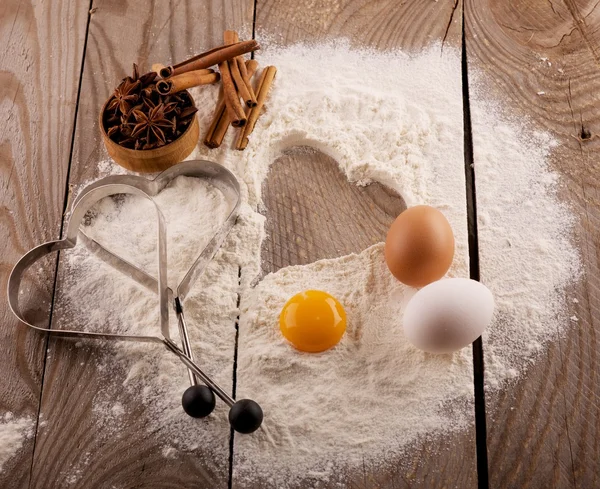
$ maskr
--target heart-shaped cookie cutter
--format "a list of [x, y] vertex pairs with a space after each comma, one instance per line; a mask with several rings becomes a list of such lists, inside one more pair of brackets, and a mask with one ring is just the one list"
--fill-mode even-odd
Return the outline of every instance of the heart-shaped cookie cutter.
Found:
[[[263, 415], [260, 406], [252, 400], [244, 399], [236, 401], [198, 367], [194, 360], [183, 310], [183, 302], [190, 289], [212, 259], [235, 224], [240, 203], [240, 184], [231, 172], [219, 164], [205, 160], [197, 160], [180, 163], [168, 169], [151, 180], [139, 176], [127, 175], [110, 176], [97, 181], [82, 190], [74, 202], [64, 238], [44, 243], [27, 252], [15, 265], [8, 279], [8, 300], [10, 309], [21, 322], [38, 331], [64, 337], [69, 337], [162, 343], [184, 363], [188, 369], [191, 386], [184, 394], [182, 402], [187, 413], [196, 417], [207, 416], [214, 407], [214, 393], [230, 407], [229, 422], [236, 431], [247, 433], [254, 431], [261, 425]], [[161, 336], [143, 336], [105, 332], [90, 332], [70, 330], [56, 330], [31, 324], [21, 312], [18, 299], [20, 287], [24, 272], [34, 263], [50, 253], [75, 247], [79, 236], [89, 249], [104, 261], [142, 285], [158, 294]], [[165, 218], [153, 198], [178, 176], [187, 176], [201, 179], [215, 186], [233, 206], [229, 214], [217, 232], [200, 253], [174, 291], [169, 288], [167, 282], [167, 238]], [[158, 232], [157, 248], [158, 260], [158, 279], [152, 276], [139, 267], [122, 258], [84, 233], [80, 224], [87, 211], [103, 198], [117, 194], [128, 194], [144, 198], [152, 202], [156, 211]], [[168, 315], [170, 301], [173, 305], [177, 317], [182, 347], [178, 347], [170, 338]], [[206, 386], [198, 385], [197, 379], [201, 380]]]

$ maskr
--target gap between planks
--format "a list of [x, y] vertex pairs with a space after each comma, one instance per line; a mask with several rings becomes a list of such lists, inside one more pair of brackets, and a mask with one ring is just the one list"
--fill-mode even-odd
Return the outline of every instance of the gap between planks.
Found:
[[[232, 398], [236, 400], [237, 369], [239, 330], [241, 291], [238, 291], [237, 304], [238, 313], [235, 324], [235, 336], [234, 353], [232, 373]], [[233, 489], [233, 473], [234, 455], [235, 431], [231, 427], [230, 432], [228, 470], [228, 489]], [[258, 0], [254, 0], [253, 4], [252, 33], [251, 37], [254, 41], [256, 37], [257, 6]], [[238, 268], [238, 287], [241, 283], [242, 267]], [[255, 59], [255, 52], [253, 51], [250, 55], [251, 59]]]
[[[240, 314], [241, 294], [241, 290], [239, 290], [237, 296], [237, 301], [236, 305], [238, 312], [235, 323], [235, 336], [234, 353], [232, 373], [232, 398], [236, 400], [237, 372], [238, 349], [239, 341], [239, 328]], [[229, 463], [228, 468], [229, 472], [228, 477], [228, 489], [232, 489], [233, 485], [233, 470], [234, 450], [235, 432], [231, 426], [230, 430], [229, 451]], [[242, 268], [238, 266], [238, 288], [241, 284]]]
[[[464, 1], [461, 29], [461, 63], [463, 106], [464, 160], [467, 203], [468, 235], [469, 262], [470, 278], [476, 281], [480, 281], [479, 245], [478, 238], [476, 186], [473, 152], [473, 143], [469, 91], [468, 64], [465, 35], [465, 28]], [[489, 489], [489, 475], [487, 441], [486, 409], [484, 383], [484, 356], [481, 336], [472, 344], [473, 360], [473, 370], [475, 413], [476, 451], [478, 489]]]

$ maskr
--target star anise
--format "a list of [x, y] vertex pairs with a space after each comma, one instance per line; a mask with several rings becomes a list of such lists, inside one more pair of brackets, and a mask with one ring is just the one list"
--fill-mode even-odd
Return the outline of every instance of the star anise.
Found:
[[120, 120], [121, 125], [126, 125], [131, 122], [132, 122], [133, 118], [133, 111], [136, 110], [140, 110], [143, 108], [143, 104], [139, 104], [134, 106], [126, 113], [121, 115]]
[[192, 116], [199, 110], [194, 106], [190, 106], [181, 110], [178, 116], [180, 120], [184, 120], [191, 119], [191, 115]]
[[122, 114], [128, 113], [131, 106], [135, 104], [139, 98], [138, 91], [141, 85], [140, 80], [130, 81], [130, 79], [125, 79], [115, 90], [113, 97], [108, 105], [107, 110], [115, 110], [118, 108]]
[[133, 62], [133, 72], [131, 77], [127, 77], [122, 80], [124, 81], [128, 80], [134, 82], [139, 80], [141, 84], [142, 88], [145, 87], [154, 81], [156, 77], [156, 72], [152, 71], [144, 74], [140, 76], [139, 73], [139, 69], [137, 64]]
[[136, 139], [131, 137], [128, 137], [119, 142], [120, 145], [124, 147], [126, 147], [132, 149], [134, 148], [135, 144], [139, 142], [140, 141]]
[[163, 100], [160, 104], [158, 104], [154, 103], [151, 99], [144, 99], [143, 104], [147, 106], [148, 110], [150, 111], [156, 107], [158, 105], [162, 105], [163, 107], [163, 111], [164, 115], [170, 114], [173, 111], [177, 109], [177, 102], [167, 102]]
[[125, 136], [126, 138], [131, 137], [132, 133], [132, 129], [130, 126], [130, 124], [121, 124], [119, 127], [118, 125], [121, 135]]
[[155, 84], [150, 84], [142, 89], [141, 94], [144, 98], [150, 98], [155, 94], [153, 93], [157, 93], [155, 89]]
[[113, 113], [110, 113], [108, 117], [106, 119], [106, 124], [109, 126], [111, 126], [115, 124], [119, 125], [120, 120], [119, 116]]
[[131, 77], [133, 81], [137, 81], [139, 78], [139, 72], [138, 65], [135, 63], [133, 63], [133, 72], [132, 77]]
[[188, 92], [184, 91], [165, 96], [160, 95], [156, 90], [155, 84], [156, 72], [150, 72], [140, 75], [138, 66], [134, 64], [131, 76], [126, 76], [116, 90], [108, 105], [104, 118], [104, 126], [110, 139], [125, 147], [138, 150], [158, 148], [175, 140], [188, 128], [197, 110]]
[[161, 103], [150, 110], [148, 114], [144, 113], [141, 109], [133, 111], [133, 116], [137, 120], [130, 137], [145, 137], [146, 144], [150, 144], [153, 142], [159, 142], [164, 145], [166, 142], [165, 128], [174, 131], [175, 127], [174, 123], [165, 117], [164, 108], [164, 104]]
[[140, 77], [140, 81], [143, 87], [145, 87], [153, 83], [156, 78], [156, 72], [151, 71], [145, 74]]

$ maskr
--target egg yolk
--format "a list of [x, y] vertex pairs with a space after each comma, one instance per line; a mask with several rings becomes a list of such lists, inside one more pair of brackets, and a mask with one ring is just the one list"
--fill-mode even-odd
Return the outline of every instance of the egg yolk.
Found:
[[307, 290], [292, 297], [284, 306], [280, 315], [280, 328], [283, 335], [297, 349], [306, 352], [321, 352], [333, 347], [339, 342], [346, 329], [346, 315], [344, 309], [337, 299], [325, 292], [317, 290]]

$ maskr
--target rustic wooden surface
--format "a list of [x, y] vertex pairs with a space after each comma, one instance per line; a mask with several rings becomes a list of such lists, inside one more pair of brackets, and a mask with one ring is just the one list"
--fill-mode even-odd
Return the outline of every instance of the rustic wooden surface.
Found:
[[[31, 488], [67, 488], [157, 487], [222, 489], [228, 486], [229, 431], [223, 432], [222, 456], [211, 459], [202, 456], [202, 450], [187, 452], [178, 451], [171, 457], [165, 458], [161, 452], [168, 441], [159, 433], [149, 434], [143, 407], [136, 396], [125, 395], [121, 386], [127, 373], [118, 371], [111, 372], [110, 378], [98, 371], [97, 364], [102, 348], [96, 344], [87, 348], [75, 347], [74, 342], [51, 338], [42, 394], [41, 415], [47, 424], [40, 430], [32, 465]], [[236, 29], [251, 32], [253, 3], [245, 0], [218, 2], [210, 1], [149, 2], [142, 0], [124, 2], [94, 0], [92, 9], [79, 105], [69, 186], [77, 186], [98, 176], [97, 162], [107, 159], [97, 125], [98, 111], [120, 79], [131, 72], [133, 62], [137, 62], [142, 70], [149, 70], [153, 62], [167, 63], [180, 61], [221, 43], [223, 29]], [[108, 437], [92, 409], [95, 392], [105, 389], [122, 404], [128, 420], [119, 431], [111, 430]], [[60, 323], [63, 318], [57, 313], [52, 324]], [[62, 267], [59, 267], [57, 288], [61, 283]]]
[[561, 196], [581, 219], [576, 232], [585, 272], [583, 284], [568, 293], [578, 300], [569, 313], [580, 319], [564, 338], [554, 342], [530, 370], [526, 378], [510, 389], [487, 399], [490, 487], [507, 488], [600, 488], [600, 334], [600, 104], [598, 71], [600, 60], [600, 9], [597, 1], [567, 0], [495, 2], [491, 0], [468, 0], [465, 7], [466, 43], [469, 67], [484, 72], [495, 96], [516, 114], [529, 117], [533, 128], [549, 131], [560, 144], [553, 156], [553, 167], [561, 174], [564, 185]]
[[[486, 72], [497, 96], [516, 113], [532, 117], [535, 126], [552, 132], [561, 144], [552, 161], [566, 183], [561, 195], [582, 218], [577, 233], [586, 273], [583, 284], [570, 294], [580, 302], [571, 306], [580, 323], [566, 337], [550, 345], [547, 354], [530, 369], [526, 378], [508, 391], [487, 398], [490, 488], [600, 488], [600, 384], [598, 359], [600, 316], [600, 163], [600, 110], [597, 75], [600, 61], [600, 11], [595, 0], [516, 0], [509, 2], [465, 0], [465, 37], [470, 66]], [[131, 60], [146, 66], [156, 61], [179, 60], [219, 42], [225, 27], [251, 32], [255, 4], [247, 0], [185, 2], [93, 1], [81, 97], [76, 101], [89, 5], [71, 1], [30, 3], [6, 0], [0, 4], [0, 114], [5, 122], [0, 132], [0, 178], [3, 183], [0, 239], [5, 251], [0, 272], [1, 301], [5, 303], [5, 286], [10, 267], [22, 253], [38, 242], [58, 237], [66, 184], [77, 185], [97, 175], [96, 163], [106, 157], [96, 127], [96, 113], [116, 81], [129, 71]], [[91, 414], [93, 390], [103, 386], [94, 365], [96, 350], [52, 340], [45, 370], [41, 408], [44, 424], [0, 473], [0, 488], [36, 487], [227, 487], [228, 459], [208, 461], [193, 453], [180, 453], [165, 463], [160, 442], [143, 427], [143, 411], [133, 399], [122, 398], [132, 423], [113, 439], [103, 437]], [[279, 36], [284, 42], [346, 37], [356, 46], [419, 48], [435, 41], [461, 46], [462, 2], [453, 0], [426, 1], [362, 0], [322, 1], [296, 0], [257, 2], [256, 28]], [[18, 327], [4, 304], [1, 309], [0, 348], [0, 414], [9, 411], [34, 418], [38, 412], [46, 339]], [[476, 487], [474, 433], [420, 447], [407, 468], [357, 479], [351, 487]], [[322, 257], [340, 255], [369, 244], [400, 203], [381, 189], [366, 194], [382, 221], [358, 240], [352, 235], [347, 249], [328, 249], [310, 218], [301, 220], [303, 241], [296, 242], [296, 230], [274, 225], [263, 252], [269, 270]], [[324, 156], [295, 151], [279, 159], [266, 184], [267, 207], [281, 197], [274, 186], [285, 185], [287, 171], [297, 176], [308, 158], [331, 170], [329, 178], [336, 178], [333, 163]], [[51, 296], [53, 277], [32, 283], [31, 295], [41, 311]], [[76, 102], [79, 106], [70, 177], [68, 168]], [[291, 233], [286, 254], [276, 251]], [[357, 189], [349, 185], [341, 191], [356, 198]], [[84, 469], [73, 478], [73, 467]], [[546, 91], [543, 102], [536, 93]]]
[[350, 184], [335, 160], [313, 148], [307, 147], [298, 147], [288, 151], [274, 162], [263, 185], [262, 198], [268, 217], [265, 230], [266, 236], [262, 249], [262, 274], [268, 274], [286, 266], [307, 264], [321, 259], [337, 257], [360, 252], [372, 245], [384, 241], [389, 227], [393, 221], [406, 207], [404, 200], [395, 192], [378, 183], [362, 187]]
[[[300, 150], [281, 157], [272, 167], [263, 188], [265, 207], [278, 216], [267, 224], [267, 240], [262, 252], [265, 273], [290, 265], [308, 263], [320, 258], [335, 257], [362, 250], [372, 243], [385, 239], [386, 228], [392, 220], [389, 213], [397, 211], [404, 203], [398, 201], [391, 207], [383, 205], [384, 188], [378, 186], [362, 191], [347, 183], [331, 159], [322, 154]], [[310, 41], [346, 37], [356, 46], [369, 46], [379, 49], [400, 48], [417, 50], [437, 41], [444, 45], [461, 46], [462, 20], [462, 3], [453, 0], [434, 2], [409, 2], [349, 0], [336, 2], [270, 1], [258, 2], [256, 16], [258, 33], [262, 29], [280, 38], [282, 42]], [[415, 449], [406, 466], [397, 465], [394, 470], [361, 472], [347, 482], [350, 488], [427, 487], [477, 487], [475, 459], [475, 436], [473, 428], [448, 440], [434, 440]], [[369, 219], [355, 220], [356, 213], [377, 216], [377, 224], [371, 227], [364, 225]], [[234, 471], [234, 487], [241, 489], [245, 486], [243, 482], [236, 483]], [[327, 200], [338, 203], [333, 210], [326, 204]], [[386, 195], [385, 200], [390, 203], [390, 196]], [[258, 483], [256, 487], [269, 487]]]
[[[6, 303], [6, 284], [12, 266], [23, 253], [40, 242], [57, 238], [60, 230], [80, 67], [83, 50], [88, 7], [75, 0], [22, 2], [15, 0], [5, 0], [0, 3], [0, 119], [2, 123], [0, 130], [0, 245], [2, 252], [0, 273], [0, 417], [11, 411], [16, 418], [26, 417], [32, 421], [32, 433], [17, 454], [6, 462], [0, 474], [0, 488], [23, 488], [28, 486], [39, 404], [46, 338], [42, 335], [30, 332], [15, 320]], [[53, 277], [49, 276], [46, 280], [32, 280], [27, 294], [22, 298], [24, 303], [31, 303], [33, 298], [38, 307], [38, 316], [42, 317], [52, 297]]]

